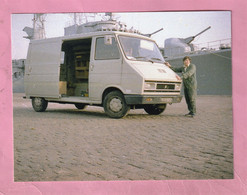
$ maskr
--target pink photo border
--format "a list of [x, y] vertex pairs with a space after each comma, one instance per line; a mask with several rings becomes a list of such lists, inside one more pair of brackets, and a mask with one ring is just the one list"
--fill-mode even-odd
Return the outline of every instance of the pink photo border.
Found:
[[[171, 194], [175, 195], [188, 194], [222, 194], [222, 195], [235, 194], [242, 195], [247, 194], [247, 131], [247, 106], [246, 102], [247, 96], [247, 84], [246, 86], [247, 68], [244, 58], [247, 52], [247, 0], [185, 0], [187, 1], [175, 0], [171, 1], [167, 0], [102, 0], [39, 0], [0, 0], [0, 104], [0, 194], [87, 194], [138, 194], [142, 195], [147, 194]], [[78, 181], [64, 182], [14, 182], [13, 143], [13, 120], [12, 97], [11, 34], [11, 14], [16, 13], [53, 13], [76, 12], [110, 12], [171, 11], [219, 11], [217, 10], [232, 11], [232, 44], [233, 50], [232, 54], [233, 86], [233, 124], [234, 146], [234, 179], [228, 180], [174, 180], [152, 181], [102, 181], [82, 182]]]

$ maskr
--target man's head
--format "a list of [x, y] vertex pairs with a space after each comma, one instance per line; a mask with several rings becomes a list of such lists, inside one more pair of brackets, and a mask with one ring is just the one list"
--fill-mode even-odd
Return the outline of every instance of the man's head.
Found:
[[191, 59], [189, 56], [185, 56], [183, 59], [183, 62], [186, 67], [188, 67], [190, 65]]

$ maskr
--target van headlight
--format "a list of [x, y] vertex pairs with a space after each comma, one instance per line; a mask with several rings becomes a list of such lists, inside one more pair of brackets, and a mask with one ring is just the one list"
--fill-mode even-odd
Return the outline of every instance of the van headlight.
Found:
[[181, 84], [175, 84], [175, 90], [180, 90], [181, 88]]
[[147, 90], [155, 90], [156, 88], [156, 87], [155, 83], [144, 83], [144, 89]]

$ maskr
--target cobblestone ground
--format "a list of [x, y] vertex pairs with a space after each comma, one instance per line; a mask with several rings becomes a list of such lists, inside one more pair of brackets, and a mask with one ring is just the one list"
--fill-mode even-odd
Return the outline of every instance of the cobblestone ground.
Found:
[[123, 119], [112, 119], [107, 117], [101, 107], [88, 107], [82, 111], [78, 110], [72, 105], [66, 105], [50, 103], [46, 112], [40, 113], [33, 111], [30, 100], [22, 99], [23, 94], [13, 94], [14, 135], [14, 175], [15, 181], [80, 181], [103, 180], [149, 180], [194, 179], [233, 179], [233, 152], [232, 129], [232, 98], [228, 96], [198, 96], [197, 101], [198, 113], [196, 117], [190, 118], [184, 116], [187, 111], [184, 98], [180, 104], [169, 105], [163, 114], [156, 116], [147, 115], [143, 109], [133, 110]]

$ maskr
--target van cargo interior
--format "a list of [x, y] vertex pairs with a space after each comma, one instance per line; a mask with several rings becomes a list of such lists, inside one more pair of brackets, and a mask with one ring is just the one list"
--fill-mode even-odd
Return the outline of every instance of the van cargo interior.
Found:
[[66, 41], [62, 44], [62, 50], [64, 53], [64, 62], [60, 67], [60, 72], [59, 93], [63, 96], [73, 96], [88, 97], [88, 82], [89, 64], [90, 60], [91, 42], [92, 38], [87, 38], [89, 39], [74, 40]]

